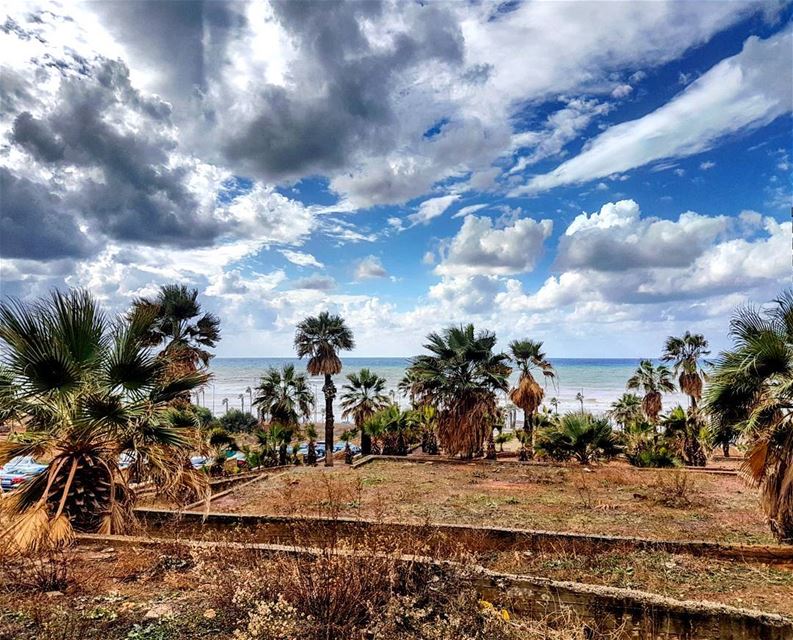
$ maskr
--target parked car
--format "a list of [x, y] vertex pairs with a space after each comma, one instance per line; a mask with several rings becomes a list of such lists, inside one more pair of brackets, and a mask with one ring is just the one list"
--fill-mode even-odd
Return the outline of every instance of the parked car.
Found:
[[19, 456], [14, 458], [0, 468], [0, 485], [3, 491], [10, 491], [18, 488], [32, 478], [42, 473], [47, 469], [47, 465], [36, 462], [32, 456]]

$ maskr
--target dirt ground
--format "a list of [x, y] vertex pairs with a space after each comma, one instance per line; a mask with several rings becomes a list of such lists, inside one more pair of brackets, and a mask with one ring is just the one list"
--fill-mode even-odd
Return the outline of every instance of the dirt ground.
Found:
[[773, 543], [773, 539], [764, 520], [756, 491], [736, 476], [695, 474], [682, 471], [639, 470], [618, 462], [590, 470], [574, 465], [567, 467], [532, 467], [506, 463], [459, 465], [377, 461], [353, 470], [341, 465], [331, 469], [299, 468], [250, 486], [212, 502], [212, 511], [272, 514], [313, 514], [322, 512], [331, 495], [341, 505], [339, 515], [397, 521], [467, 524], [667, 539], [706, 540], [735, 543]]

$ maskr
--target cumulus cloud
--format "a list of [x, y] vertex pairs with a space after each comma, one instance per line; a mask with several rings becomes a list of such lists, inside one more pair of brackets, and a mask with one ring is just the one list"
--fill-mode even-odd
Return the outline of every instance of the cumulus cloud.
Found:
[[336, 283], [335, 279], [329, 276], [320, 274], [313, 274], [313, 275], [298, 279], [293, 282], [292, 285], [295, 289], [305, 289], [323, 291], [328, 291], [336, 288]]
[[720, 62], [691, 84], [676, 98], [644, 117], [612, 126], [593, 140], [579, 155], [565, 162], [549, 173], [536, 176], [524, 187], [517, 189], [515, 193], [538, 192], [562, 185], [583, 182], [636, 168], [664, 158], [686, 157], [707, 150], [725, 135], [762, 126], [793, 110], [793, 81], [789, 70], [793, 67], [793, 26], [764, 40], [752, 35], [747, 39], [741, 52]]
[[624, 200], [614, 203], [607, 203], [597, 212], [590, 214], [582, 213], [573, 220], [560, 240], [555, 265], [558, 270], [581, 269], [592, 269], [598, 271], [622, 271], [638, 267], [673, 267], [688, 266], [709, 247], [718, 236], [726, 231], [730, 220], [724, 216], [709, 217], [690, 212], [682, 213], [676, 221], [641, 216], [639, 206], [634, 200]]
[[356, 280], [361, 280], [379, 278], [383, 278], [389, 275], [378, 256], [370, 255], [358, 261], [355, 270], [355, 276]]
[[544, 241], [550, 236], [553, 228], [553, 222], [546, 219], [539, 221], [529, 218], [518, 219], [502, 228], [495, 228], [490, 218], [469, 215], [465, 219], [460, 230], [450, 241], [440, 264], [434, 269], [438, 275], [473, 275], [477, 274], [504, 275], [531, 271], [542, 253]]

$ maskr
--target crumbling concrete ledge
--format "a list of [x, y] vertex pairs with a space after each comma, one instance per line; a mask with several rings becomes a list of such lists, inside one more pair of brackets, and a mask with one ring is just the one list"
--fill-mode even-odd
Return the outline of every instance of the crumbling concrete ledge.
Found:
[[[498, 573], [476, 566], [445, 562], [422, 556], [399, 556], [398, 560], [417, 567], [433, 567], [454, 566], [466, 571], [483, 599], [503, 603], [516, 613], [529, 618], [544, 618], [550, 614], [572, 611], [584, 622], [601, 631], [617, 630], [624, 639], [649, 640], [793, 640], [793, 617], [699, 601], [679, 600], [642, 591], [547, 579], [533, 576]], [[123, 546], [181, 545], [192, 548], [216, 549], [220, 551], [237, 550], [268, 555], [281, 553], [318, 555], [324, 552], [316, 548], [266, 544], [177, 539], [166, 541], [142, 537], [92, 534], [77, 535], [77, 543]], [[338, 551], [345, 554], [356, 555], [349, 551]]]

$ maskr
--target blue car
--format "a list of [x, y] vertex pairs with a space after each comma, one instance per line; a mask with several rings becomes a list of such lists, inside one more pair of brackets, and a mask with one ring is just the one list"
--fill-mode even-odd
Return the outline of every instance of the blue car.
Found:
[[0, 466], [0, 485], [3, 491], [11, 491], [18, 488], [32, 478], [42, 473], [47, 469], [47, 465], [36, 462], [31, 456], [20, 456], [14, 458], [1, 468]]

